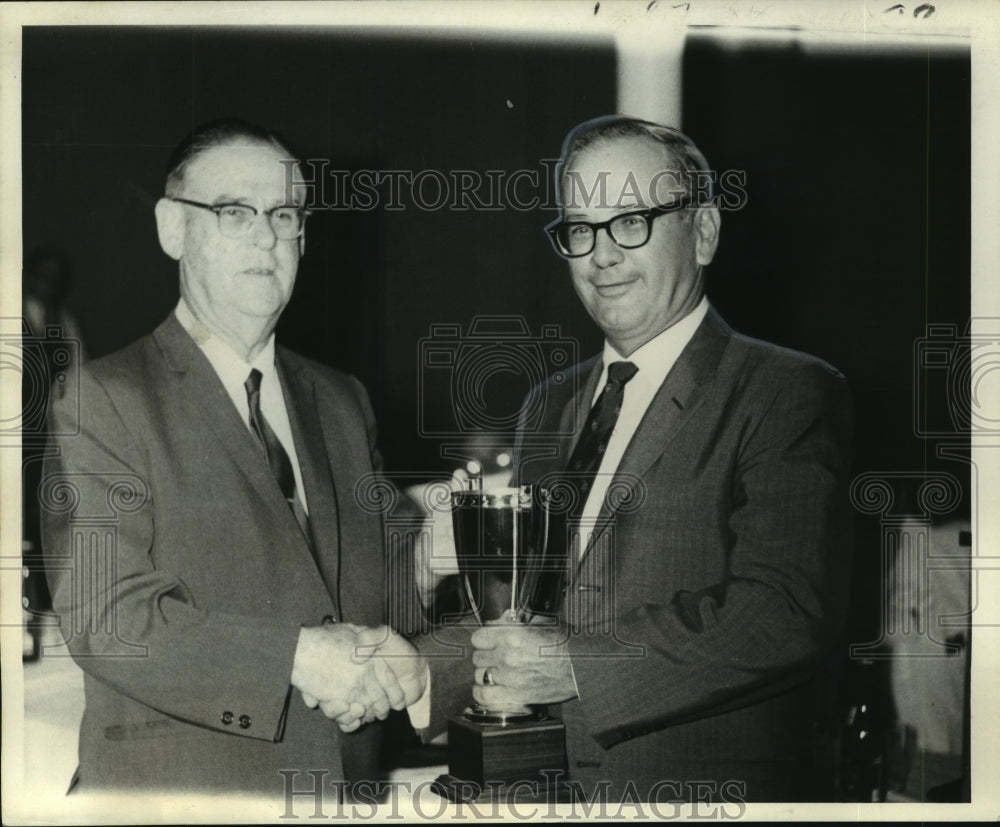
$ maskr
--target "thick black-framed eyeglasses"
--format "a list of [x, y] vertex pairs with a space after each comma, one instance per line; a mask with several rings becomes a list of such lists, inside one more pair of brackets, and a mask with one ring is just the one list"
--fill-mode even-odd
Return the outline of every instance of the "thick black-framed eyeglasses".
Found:
[[[249, 233], [260, 211], [250, 205], [234, 203], [209, 204], [179, 197], [169, 197], [169, 200], [211, 211], [216, 214], [220, 231], [223, 236], [233, 239], [243, 238]], [[304, 231], [305, 221], [310, 212], [302, 207], [284, 205], [263, 211], [277, 240], [293, 240], [300, 237]]]
[[556, 252], [564, 258], [577, 258], [590, 254], [595, 247], [598, 230], [606, 229], [611, 239], [620, 247], [630, 249], [641, 247], [647, 243], [651, 233], [652, 221], [657, 217], [683, 209], [691, 203], [691, 197], [685, 196], [670, 204], [657, 205], [650, 208], [623, 213], [603, 222], [595, 223], [558, 219], [546, 225], [545, 229]]

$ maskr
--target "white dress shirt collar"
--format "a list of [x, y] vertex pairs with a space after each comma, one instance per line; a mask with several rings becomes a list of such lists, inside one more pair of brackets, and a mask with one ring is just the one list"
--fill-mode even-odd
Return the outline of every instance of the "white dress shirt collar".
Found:
[[625, 386], [619, 415], [602, 457], [601, 464], [590, 489], [581, 517], [581, 550], [587, 548], [610, 484], [623, 458], [651, 403], [682, 352], [692, 338], [708, 311], [708, 300], [704, 297], [691, 313], [640, 347], [627, 358], [618, 353], [610, 343], [605, 342], [601, 380], [597, 385], [591, 406], [606, 384], [609, 364], [616, 361], [629, 361], [637, 366], [638, 372]]
[[[244, 383], [253, 367], [260, 370], [264, 378], [262, 382], [262, 388], [269, 377], [276, 379], [275, 356], [275, 337], [272, 333], [264, 347], [251, 362], [247, 362], [228, 345], [223, 339], [213, 333], [195, 317], [185, 300], [181, 296], [175, 312], [179, 322], [191, 336], [205, 354], [228, 391], [237, 398], [245, 397]], [[238, 389], [238, 394], [233, 394], [231, 389]], [[238, 404], [238, 408], [246, 407]]]
[[638, 372], [626, 388], [643, 388], [642, 392], [634, 395], [648, 396], [650, 401], [663, 382], [679, 356], [707, 314], [709, 306], [708, 299], [704, 296], [692, 312], [648, 341], [627, 357], [622, 356], [607, 339], [604, 345], [602, 374], [592, 401], [596, 400], [607, 379], [607, 366], [614, 361], [629, 361], [636, 365]]
[[221, 338], [213, 333], [195, 317], [182, 296], [175, 310], [176, 317], [204, 354], [223, 385], [247, 428], [251, 430], [248, 401], [245, 383], [252, 369], [256, 367], [261, 373], [260, 400], [261, 412], [287, 453], [291, 461], [299, 498], [308, 514], [308, 507], [290, 421], [275, 362], [275, 338], [273, 332], [264, 347], [251, 362], [247, 362]]

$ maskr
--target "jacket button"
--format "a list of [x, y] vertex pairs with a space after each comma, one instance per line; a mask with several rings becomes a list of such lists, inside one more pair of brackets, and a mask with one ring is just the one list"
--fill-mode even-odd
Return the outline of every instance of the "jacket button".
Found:
[[338, 622], [333, 616], [328, 614], [322, 618], [321, 625], [332, 625]]
[[244, 714], [239, 717], [238, 723], [240, 728], [245, 729], [250, 728], [251, 724], [251, 720], [249, 716]]
[[221, 718], [221, 722], [225, 725], [231, 725], [233, 721], [234, 717], [233, 713], [230, 711], [223, 711]]

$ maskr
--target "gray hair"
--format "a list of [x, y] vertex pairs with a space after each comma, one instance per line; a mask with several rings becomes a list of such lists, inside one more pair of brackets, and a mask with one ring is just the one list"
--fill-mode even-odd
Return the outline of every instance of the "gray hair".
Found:
[[298, 158], [289, 147], [289, 143], [276, 133], [246, 121], [233, 118], [227, 118], [212, 121], [197, 127], [181, 141], [173, 152], [167, 164], [165, 192], [169, 195], [176, 194], [182, 190], [186, 169], [197, 156], [211, 148], [245, 143], [256, 144], [273, 147], [288, 158], [298, 163]]
[[585, 122], [572, 129], [564, 141], [559, 163], [556, 168], [556, 188], [560, 195], [560, 205], [567, 172], [579, 153], [593, 145], [622, 138], [636, 137], [649, 139], [661, 145], [676, 164], [687, 196], [696, 204], [708, 204], [714, 199], [713, 175], [707, 160], [691, 139], [676, 128], [622, 115], [606, 115]]

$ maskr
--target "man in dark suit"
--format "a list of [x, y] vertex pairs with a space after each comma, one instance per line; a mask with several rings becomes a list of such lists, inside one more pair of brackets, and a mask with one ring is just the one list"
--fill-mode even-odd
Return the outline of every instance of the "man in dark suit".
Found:
[[80, 731], [79, 789], [199, 790], [283, 796], [290, 777], [294, 789], [376, 778], [379, 726], [360, 726], [412, 703], [424, 693], [427, 667], [385, 623], [387, 571], [381, 517], [362, 508], [353, 494], [358, 481], [380, 469], [372, 410], [360, 382], [275, 345], [274, 328], [291, 295], [304, 242], [306, 213], [293, 154], [279, 137], [251, 124], [226, 120], [200, 127], [179, 146], [170, 162], [165, 195], [155, 207], [162, 250], [179, 262], [181, 302], [157, 330], [119, 352], [88, 364], [82, 374], [79, 406], [57, 403], [52, 414], [58, 455], [47, 464], [41, 489], [45, 551], [54, 601], [70, 651], [85, 673], [86, 707]]
[[846, 610], [847, 571], [851, 555], [847, 490], [852, 409], [843, 375], [820, 360], [737, 334], [728, 327], [704, 296], [704, 267], [712, 261], [719, 238], [720, 213], [709, 187], [710, 169], [693, 143], [675, 129], [616, 115], [584, 123], [569, 134], [556, 178], [561, 190], [561, 218], [547, 229], [558, 253], [567, 259], [576, 293], [607, 338], [603, 353], [575, 368], [577, 381], [550, 382], [544, 390], [552, 416], [536, 433], [571, 433], [552, 451], [534, 451], [530, 434], [521, 441], [519, 482], [570, 486], [579, 499], [568, 549], [569, 579], [558, 623], [485, 627], [474, 633], [475, 699], [491, 709], [519, 703], [546, 703], [567, 725], [568, 776], [587, 799], [766, 801], [829, 800], [834, 794], [835, 683], [828, 677]]

